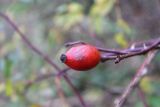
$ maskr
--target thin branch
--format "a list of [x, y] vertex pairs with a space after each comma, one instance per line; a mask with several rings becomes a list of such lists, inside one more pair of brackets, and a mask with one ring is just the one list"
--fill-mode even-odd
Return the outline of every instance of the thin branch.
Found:
[[137, 93], [140, 98], [140, 99], [142, 102], [144, 106], [145, 107], [149, 107], [149, 106], [146, 101], [146, 99], [144, 93], [140, 87], [138, 85], [137, 89]]
[[[117, 50], [110, 49], [106, 49], [98, 47], [96, 47], [99, 51], [104, 52], [118, 54], [128, 54], [126, 52], [122, 52]], [[66, 47], [70, 47], [81, 44], [88, 44], [82, 41], [76, 41], [74, 42], [69, 42], [65, 44]]]
[[[109, 49], [102, 48], [94, 46], [101, 52], [102, 52], [101, 58], [101, 62], [104, 62], [110, 60], [114, 60], [116, 64], [117, 62], [118, 64], [121, 60], [131, 57], [141, 55], [143, 55], [147, 53], [152, 50], [155, 50], [160, 49], [160, 38], [156, 38], [158, 39], [155, 39], [139, 43], [135, 43], [130, 47], [126, 49], [121, 50]], [[73, 46], [79, 44], [88, 44], [82, 41], [76, 41], [74, 42], [70, 42], [65, 44], [66, 48], [67, 47]]]
[[116, 99], [115, 102], [115, 107], [122, 107], [122, 106], [126, 100], [127, 98], [131, 93], [134, 88], [135, 90], [135, 88], [138, 84], [140, 80], [141, 80], [144, 75], [146, 75], [147, 71], [147, 67], [150, 63], [153, 58], [154, 58], [156, 51], [150, 51], [148, 54], [148, 55], [145, 60], [141, 66], [138, 70], [134, 77], [127, 87], [126, 88], [122, 95], [121, 94], [120, 98]]
[[64, 75], [68, 70], [69, 70], [71, 69], [68, 68], [64, 69], [58, 73], [57, 74], [55, 73], [50, 73], [37, 76], [35, 79], [26, 81], [25, 84], [25, 92], [34, 84], [38, 82], [40, 82], [44, 80], [48, 79], [52, 77], [60, 77]]
[[[146, 42], [142, 42], [140, 47], [138, 47], [140, 46], [136, 47], [136, 43], [129, 48], [128, 49], [120, 50], [119, 49], [119, 53], [116, 52], [118, 51], [116, 51], [112, 53], [106, 52], [106, 53], [102, 55], [101, 60], [103, 62], [110, 60], [115, 60], [116, 63], [118, 63], [122, 60], [130, 57], [141, 55], [143, 55], [147, 53], [152, 50], [155, 50], [160, 49], [160, 38], [156, 38], [158, 39], [148, 41]], [[151, 44], [148, 44], [149, 43]]]
[[[59, 75], [58, 77], [57, 75], [55, 79], [54, 77], [54, 81], [56, 86], [56, 90], [58, 95], [63, 102], [62, 106], [67, 107], [69, 107], [69, 105], [66, 99], [66, 96], [64, 94], [63, 88], [62, 88], [60, 79]], [[51, 107], [53, 106], [51, 105], [50, 105]], [[51, 104], [52, 104], [52, 103], [51, 102]]]
[[[1, 17], [12, 26], [12, 27], [19, 35], [22, 39], [24, 43], [26, 43], [27, 46], [33, 51], [41, 57], [55, 69], [59, 72], [62, 71], [48, 56], [44, 54], [37, 48], [33, 45], [32, 44], [26, 37], [27, 36], [23, 34], [19, 29], [15, 23], [6, 15], [0, 12], [0, 17]], [[76, 86], [75, 88], [71, 81], [68, 77], [67, 75], [63, 75], [63, 77], [68, 84], [71, 88], [79, 100], [82, 106], [85, 107], [86, 107], [86, 105], [82, 97], [76, 88]]]

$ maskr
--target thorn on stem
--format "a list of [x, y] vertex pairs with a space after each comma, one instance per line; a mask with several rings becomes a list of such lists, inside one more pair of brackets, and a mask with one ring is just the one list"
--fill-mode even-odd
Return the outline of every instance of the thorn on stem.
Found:
[[115, 60], [115, 64], [119, 63], [121, 59], [120, 55], [117, 55], [116, 59]]

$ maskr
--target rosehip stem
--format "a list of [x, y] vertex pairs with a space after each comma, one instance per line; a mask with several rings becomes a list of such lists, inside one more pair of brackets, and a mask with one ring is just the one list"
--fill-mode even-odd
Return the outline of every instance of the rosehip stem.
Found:
[[[122, 52], [126, 52], [126, 54], [115, 54], [117, 53], [110, 54], [106, 53], [101, 57], [101, 61], [104, 62], [108, 60], [115, 60], [116, 63], [120, 62], [122, 59], [128, 58], [133, 56], [142, 55], [147, 53], [152, 50], [160, 49], [160, 45], [159, 47], [160, 43], [160, 38], [157, 39], [153, 41], [152, 39], [152, 43], [151, 41], [149, 41], [147, 42], [148, 44], [150, 42], [150, 46], [149, 44], [147, 45], [145, 45], [146, 43], [142, 43], [142, 46], [140, 47], [129, 48], [121, 51]], [[135, 45], [136, 47], [136, 44]]]
[[117, 54], [127, 54], [127, 52], [120, 51], [109, 49], [99, 48], [97, 47], [98, 50], [102, 52], [112, 53]]
[[66, 47], [68, 47], [80, 44], [87, 44], [85, 42], [81, 41], [76, 41], [74, 42], [70, 42], [65, 44]]
[[[107, 49], [96, 47], [99, 51], [104, 52], [112, 53], [121, 54], [126, 54], [126, 52], [123, 52], [110, 49]], [[82, 41], [76, 41], [74, 42], [70, 42], [65, 44], [66, 47], [68, 47], [80, 44], [88, 44]]]
[[[122, 59], [128, 58], [133, 56], [142, 55], [147, 53], [152, 50], [159, 49], [160, 49], [160, 38], [156, 39], [155, 39], [143, 42], [137, 43], [133, 43], [135, 44], [131, 45], [131, 47], [126, 49], [120, 50], [107, 49], [103, 48], [95, 47], [101, 52], [103, 52], [101, 56], [101, 62], [104, 62], [110, 60], [115, 60], [115, 63], [119, 63]], [[88, 44], [82, 41], [75, 41], [77, 42], [73, 42], [67, 43], [65, 45], [66, 47], [73, 46], [79, 44]]]

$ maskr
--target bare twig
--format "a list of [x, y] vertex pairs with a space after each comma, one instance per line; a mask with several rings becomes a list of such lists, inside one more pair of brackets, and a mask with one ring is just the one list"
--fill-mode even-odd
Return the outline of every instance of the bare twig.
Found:
[[146, 75], [147, 71], [147, 67], [155, 55], [156, 51], [150, 51], [148, 54], [148, 55], [145, 60], [141, 66], [138, 70], [134, 77], [127, 87], [126, 88], [122, 95], [121, 94], [120, 98], [116, 99], [115, 102], [115, 107], [122, 107], [122, 106], [126, 100], [126, 99], [130, 94], [135, 87], [137, 84], [138, 86], [139, 81], [141, 80], [144, 75]]
[[[116, 64], [117, 62], [118, 64], [121, 60], [131, 57], [141, 55], [143, 55], [147, 53], [152, 50], [160, 49], [160, 38], [158, 38], [156, 39], [147, 41], [139, 43], [135, 43], [130, 47], [126, 49], [120, 50], [107, 49], [98, 47], [96, 47], [98, 50], [102, 52], [101, 58], [101, 62], [104, 62], [110, 60], [114, 60]], [[65, 46], [69, 47], [72, 46], [79, 44], [88, 44], [82, 41], [77, 41], [75, 42], [70, 42], [65, 44]]]
[[[122, 52], [122, 54], [120, 53], [117, 54], [117, 52], [113, 53], [106, 52], [102, 57], [101, 59], [103, 63], [104, 62], [108, 60], [115, 60], [116, 64], [117, 63], [126, 58], [133, 57], [133, 56], [142, 55], [147, 53], [152, 50], [160, 49], [160, 38], [157, 38], [157, 39], [149, 41], [142, 43], [140, 47], [136, 47], [136, 43], [135, 45], [134, 43], [135, 47], [128, 48], [128, 49], [121, 50], [118, 52]], [[150, 45], [146, 44], [149, 43], [150, 43]]]
[[[60, 78], [61, 77], [57, 76], [54, 78], [54, 81], [55, 83], [58, 96], [60, 97], [63, 102], [62, 106], [63, 104], [63, 107], [69, 107], [69, 105], [64, 94], [63, 89], [61, 85]], [[52, 107], [52, 105], [50, 106]]]
[[137, 89], [137, 93], [140, 98], [140, 99], [142, 102], [144, 106], [145, 107], [149, 107], [149, 106], [146, 101], [146, 99], [144, 93], [140, 87], [138, 85]]
[[[127, 54], [127, 52], [122, 52], [118, 50], [109, 49], [99, 48], [101, 47], [96, 47], [99, 51], [108, 53], [121, 54]], [[84, 44], [88, 44], [82, 41], [76, 41], [74, 42], [70, 42], [65, 44], [66, 47], [70, 47], [75, 45]]]
[[[27, 36], [23, 34], [19, 29], [15, 23], [6, 15], [0, 12], [0, 17], [1, 17], [12, 26], [12, 27], [19, 35], [22, 39], [25, 44], [33, 51], [40, 56], [48, 63], [55, 69], [59, 72], [62, 71], [48, 56], [44, 54], [30, 42], [26, 37]], [[76, 88], [76, 86], [75, 88], [71, 81], [68, 77], [67, 75], [63, 75], [63, 76], [65, 80], [71, 88], [79, 100], [82, 106], [85, 107], [86, 107], [86, 105], [82, 97]]]
[[25, 90], [26, 92], [29, 88], [30, 87], [34, 84], [38, 82], [40, 82], [44, 80], [48, 79], [52, 77], [60, 77], [66, 73], [69, 69], [70, 68], [65, 68], [67, 69], [64, 69], [60, 72], [56, 74], [54, 73], [49, 73], [37, 76], [35, 79], [26, 81], [25, 84]]

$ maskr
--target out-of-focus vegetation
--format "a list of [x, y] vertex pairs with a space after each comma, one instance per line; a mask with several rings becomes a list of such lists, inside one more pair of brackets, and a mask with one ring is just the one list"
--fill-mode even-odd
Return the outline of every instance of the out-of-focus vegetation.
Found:
[[[100, 47], [115, 49], [128, 47], [131, 43], [143, 40], [159, 37], [160, 33], [160, 0], [120, 0], [118, 5], [116, 0], [0, 0], [0, 11], [8, 15], [13, 20], [32, 43], [39, 49], [51, 57], [56, 64], [62, 68], [66, 66], [60, 62], [59, 59], [60, 54], [65, 51], [64, 43], [74, 41], [84, 41]], [[25, 88], [25, 83], [30, 80], [34, 79], [38, 76], [56, 71], [40, 57], [29, 48], [25, 44], [14, 30], [0, 17], [0, 106], [3, 107], [68, 107], [80, 107], [79, 103], [68, 85], [61, 78], [61, 85], [64, 92], [66, 101], [60, 99], [57, 93], [57, 86], [54, 81], [55, 81], [54, 77], [49, 78], [40, 82], [35, 83], [28, 89]], [[141, 65], [145, 56], [139, 56], [133, 58], [127, 59], [117, 64], [111, 61], [105, 63], [101, 63], [95, 68], [87, 72], [75, 72], [74, 70], [70, 70], [68, 74], [74, 84], [78, 89], [87, 103], [93, 107], [111, 107], [115, 98], [120, 95], [135, 73], [136, 69]], [[151, 73], [149, 76], [144, 77], [140, 83], [140, 86], [144, 92], [149, 105], [152, 107], [159, 107], [160, 103], [160, 55], [157, 55], [149, 69]], [[137, 95], [135, 91], [128, 99], [126, 107], [143, 107], [142, 103]]]

